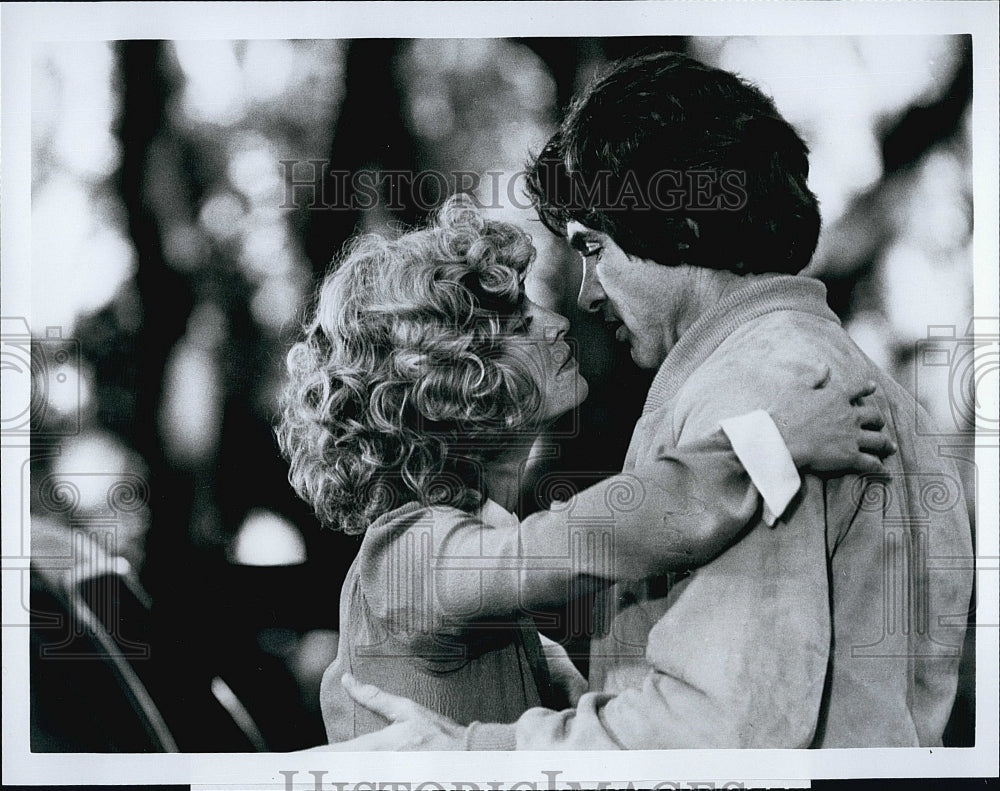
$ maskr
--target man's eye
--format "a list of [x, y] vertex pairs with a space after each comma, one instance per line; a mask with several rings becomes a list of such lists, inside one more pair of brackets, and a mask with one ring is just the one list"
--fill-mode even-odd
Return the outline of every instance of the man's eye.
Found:
[[602, 251], [602, 246], [599, 242], [585, 242], [580, 251], [583, 258], [590, 258], [599, 255]]

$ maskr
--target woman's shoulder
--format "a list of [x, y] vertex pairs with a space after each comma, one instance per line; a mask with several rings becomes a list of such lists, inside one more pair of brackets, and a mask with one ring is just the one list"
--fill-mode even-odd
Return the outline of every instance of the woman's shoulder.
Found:
[[400, 552], [409, 558], [429, 557], [437, 553], [441, 545], [457, 530], [477, 530], [483, 527], [478, 516], [450, 506], [438, 505], [425, 505], [415, 502], [409, 502], [384, 514], [373, 522], [365, 532], [359, 553], [361, 580], [372, 579], [371, 573], [374, 566], [401, 559]]
[[[450, 506], [425, 506], [412, 501], [379, 517], [367, 530], [353, 568], [362, 611], [372, 629], [389, 629], [397, 640], [402, 639], [408, 644], [417, 637], [439, 631], [433, 617], [435, 578], [435, 560], [445, 554], [447, 538], [457, 530], [478, 529], [482, 526], [474, 516]], [[421, 624], [416, 631], [398, 625]]]
[[436, 528], [447, 527], [471, 520], [476, 520], [477, 516], [451, 506], [441, 505], [425, 505], [415, 501], [411, 501], [386, 512], [371, 523], [365, 533], [363, 542], [369, 543], [403, 535], [410, 531], [421, 531]]
[[505, 513], [506, 519], [486, 508], [475, 513], [470, 513], [448, 505], [425, 505], [415, 502], [409, 502], [384, 514], [373, 522], [364, 534], [357, 561], [361, 587], [369, 587], [387, 574], [404, 572], [409, 577], [422, 577], [431, 569], [431, 559], [448, 554], [448, 547], [453, 544], [462, 545], [469, 536], [487, 530], [517, 528], [517, 517]]

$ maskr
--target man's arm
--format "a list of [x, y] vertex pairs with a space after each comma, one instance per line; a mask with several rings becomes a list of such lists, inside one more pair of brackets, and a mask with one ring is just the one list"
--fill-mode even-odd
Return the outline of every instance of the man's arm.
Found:
[[[641, 460], [630, 475], [615, 476], [581, 492], [572, 499], [526, 519], [517, 534], [485, 528], [471, 517], [434, 537], [434, 580], [441, 610], [481, 618], [565, 602], [573, 579], [641, 579], [673, 570], [694, 568], [718, 555], [737, 538], [761, 510], [766, 525], [782, 514], [800, 487], [796, 466], [819, 471], [881, 472], [880, 458], [895, 451], [883, 428], [876, 406], [861, 401], [875, 389], [869, 381], [830, 381], [830, 368], [810, 361], [795, 370], [745, 414], [720, 413], [715, 419], [686, 422], [676, 446], [670, 425], [659, 428], [657, 451]], [[780, 431], [768, 411], [774, 411]]]
[[[562, 711], [534, 708], [509, 725], [475, 723], [467, 728], [409, 701], [348, 680], [345, 686], [355, 700], [395, 722], [391, 727], [336, 746], [340, 750], [470, 749], [475, 750], [624, 749], [807, 746], [813, 736], [830, 641], [828, 592], [825, 583], [825, 534], [814, 522], [822, 517], [822, 497], [808, 492], [795, 506], [795, 518], [771, 528], [761, 525], [714, 561], [709, 575], [698, 571], [686, 580], [678, 602], [650, 632], [647, 653], [650, 669], [640, 688], [624, 690], [614, 697], [601, 693], [584, 694], [576, 708]], [[815, 478], [806, 478], [806, 486], [822, 485]]]
[[[421, 528], [412, 523], [420, 518], [412, 514], [396, 530], [413, 530], [409, 544], [430, 547], [401, 558], [394, 534], [373, 538], [364, 577], [381, 592], [402, 561], [408, 566], [409, 584], [427, 592], [424, 597], [396, 596], [383, 603], [401, 615], [419, 605], [410, 617], [452, 628], [494, 618], [504, 618], [517, 611], [562, 604], [583, 584], [644, 577], [701, 566], [724, 550], [761, 514], [769, 525], [783, 512], [799, 488], [800, 478], [781, 434], [767, 412], [759, 410], [724, 420], [676, 448], [665, 430], [657, 452], [642, 461], [632, 473], [613, 476], [548, 509], [526, 518], [516, 530], [492, 527], [469, 515], [443, 514], [448, 518], [425, 520]], [[882, 434], [856, 428], [870, 419], [865, 408], [854, 406], [854, 423], [838, 415], [811, 445], [823, 449], [810, 455], [809, 462], [832, 466], [880, 465], [877, 455], [889, 452]], [[849, 403], [846, 397], [830, 396], [831, 403]]]

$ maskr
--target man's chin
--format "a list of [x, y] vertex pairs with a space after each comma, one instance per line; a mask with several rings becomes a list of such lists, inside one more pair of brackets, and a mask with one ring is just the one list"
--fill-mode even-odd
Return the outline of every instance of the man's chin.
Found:
[[657, 358], [633, 344], [630, 347], [630, 356], [637, 367], [644, 370], [657, 370], [663, 361]]

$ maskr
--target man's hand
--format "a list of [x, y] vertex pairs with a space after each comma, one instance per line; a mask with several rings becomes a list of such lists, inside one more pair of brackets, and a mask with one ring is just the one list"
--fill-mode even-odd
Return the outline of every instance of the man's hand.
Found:
[[317, 750], [336, 751], [414, 751], [418, 750], [439, 751], [464, 749], [465, 727], [409, 699], [382, 691], [374, 686], [360, 683], [349, 674], [343, 674], [342, 684], [349, 695], [361, 706], [388, 719], [392, 724], [381, 730]]
[[884, 430], [884, 421], [876, 405], [866, 398], [876, 391], [876, 383], [863, 381], [841, 382], [831, 379], [830, 367], [820, 363], [803, 378], [793, 375], [778, 397], [775, 407], [770, 410], [797, 467], [816, 473], [881, 473], [885, 471], [882, 459], [896, 452], [896, 447]]
[[557, 697], [557, 703], [575, 708], [581, 696], [589, 690], [588, 681], [579, 671], [568, 655], [565, 648], [544, 635], [540, 635], [540, 641], [554, 689], [557, 694], [561, 694], [566, 700], [560, 701]]

